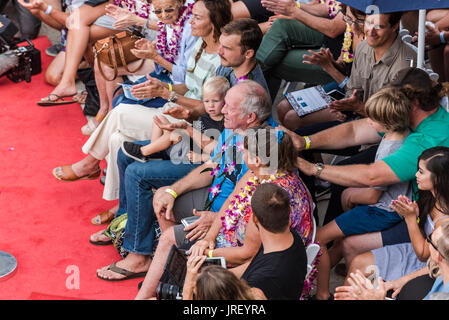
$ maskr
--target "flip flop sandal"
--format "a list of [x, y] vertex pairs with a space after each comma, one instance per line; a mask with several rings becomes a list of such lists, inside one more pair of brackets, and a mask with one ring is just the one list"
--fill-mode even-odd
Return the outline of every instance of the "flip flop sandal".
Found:
[[[94, 241], [90, 239], [91, 240], [89, 240], [91, 244], [100, 246], [111, 245], [113, 243], [112, 240], [112, 239], [105, 241], [99, 241], [101, 240]], [[106, 234], [104, 229], [101, 233], [101, 235], [106, 235]]]
[[[101, 174], [101, 170], [100, 167], [94, 172], [84, 176], [80, 177], [76, 176], [77, 175], [73, 172], [72, 165], [65, 165], [58, 167], [54, 168], [52, 172], [55, 178], [59, 179], [58, 180], [70, 182], [88, 179], [91, 180], [99, 178]], [[59, 168], [61, 172], [62, 170], [62, 175], [63, 177], [58, 176], [57, 172]]]
[[120, 281], [137, 278], [145, 277], [147, 272], [145, 271], [146, 272], [135, 273], [125, 269], [116, 266], [116, 263], [112, 263], [112, 264], [108, 266], [106, 270], [109, 270], [114, 272], [125, 276], [124, 278], [114, 279], [100, 277], [97, 272], [97, 277], [100, 279], [107, 281]]
[[104, 211], [100, 213], [93, 218], [92, 217], [91, 223], [94, 225], [101, 225], [106, 224], [113, 220], [116, 214], [109, 211]]
[[[61, 96], [54, 94], [50, 93], [47, 97], [47, 100], [42, 100], [37, 102], [38, 105], [41, 106], [50, 106], [63, 105], [75, 103], [76, 101], [71, 100], [69, 101], [65, 101]], [[53, 96], [57, 98], [53, 100], [49, 97]], [[72, 97], [73, 95], [69, 96], [65, 96], [68, 97]]]
[[84, 90], [79, 92], [74, 96], [73, 97], [73, 101], [77, 102], [81, 104], [85, 104], [88, 93], [87, 90]]

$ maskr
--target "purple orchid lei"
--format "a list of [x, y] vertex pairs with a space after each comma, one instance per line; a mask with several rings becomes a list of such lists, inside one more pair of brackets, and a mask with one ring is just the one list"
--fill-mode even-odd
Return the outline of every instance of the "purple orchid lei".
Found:
[[[130, 12], [140, 17], [145, 18], [145, 19], [149, 17], [151, 4], [149, 4], [145, 1], [133, 0], [114, 0], [114, 4], [118, 6], [122, 6], [124, 8], [128, 8]], [[139, 2], [140, 6], [137, 6], [137, 2]]]
[[157, 39], [156, 47], [163, 58], [169, 62], [173, 63], [177, 56], [179, 51], [180, 41], [182, 34], [183, 29], [186, 22], [190, 17], [192, 12], [193, 3], [185, 5], [180, 9], [179, 16], [178, 20], [172, 24], [173, 34], [172, 38], [167, 40], [167, 34], [165, 26], [162, 22], [158, 22], [159, 32]]

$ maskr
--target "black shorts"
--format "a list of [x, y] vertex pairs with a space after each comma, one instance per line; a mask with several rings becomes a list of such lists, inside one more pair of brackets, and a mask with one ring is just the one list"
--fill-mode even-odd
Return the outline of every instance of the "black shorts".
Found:
[[273, 16], [274, 14], [273, 12], [269, 11], [261, 5], [261, 1], [259, 0], [241, 0], [245, 5], [250, 13], [252, 19], [256, 20], [258, 23], [262, 23], [268, 21], [269, 17]]

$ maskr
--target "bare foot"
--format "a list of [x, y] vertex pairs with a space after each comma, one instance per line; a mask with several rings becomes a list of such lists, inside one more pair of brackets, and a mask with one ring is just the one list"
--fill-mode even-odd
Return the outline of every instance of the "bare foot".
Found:
[[[77, 93], [77, 89], [75, 83], [72, 84], [74, 85], [65, 85], [61, 83], [50, 93], [52, 94], [61, 97], [69, 97], [73, 96]], [[50, 95], [41, 99], [42, 102], [50, 101], [54, 101], [54, 96]]]
[[[151, 261], [150, 257], [131, 253], [129, 253], [127, 257], [124, 259], [115, 263], [115, 267], [116, 267], [135, 274], [142, 274], [138, 276], [144, 277], [149, 268]], [[131, 276], [118, 273], [110, 269], [111, 265], [97, 270], [97, 276], [102, 279], [107, 280], [122, 280], [126, 278], [130, 278]]]
[[101, 230], [95, 233], [90, 236], [90, 241], [93, 242], [97, 242], [95, 243], [102, 242], [107, 242], [111, 240], [111, 238], [109, 237], [104, 233], [106, 229], [102, 230]]

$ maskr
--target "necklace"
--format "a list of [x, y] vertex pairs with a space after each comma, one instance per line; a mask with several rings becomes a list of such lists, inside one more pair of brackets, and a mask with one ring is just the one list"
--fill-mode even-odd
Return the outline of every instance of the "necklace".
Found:
[[115, 0], [114, 3], [115, 5], [120, 6], [124, 8], [128, 8], [129, 11], [134, 14], [145, 19], [149, 17], [150, 13], [150, 6], [152, 6], [145, 1], [131, 0]]
[[[329, 0], [327, 6], [328, 4], [328, 10], [330, 19], [331, 18], [335, 18], [339, 11], [341, 11], [342, 7], [341, 3], [337, 1], [333, 0]], [[320, 0], [320, 3], [326, 3], [326, 0]]]
[[264, 183], [273, 182], [286, 174], [278, 172], [276, 174], [272, 174], [268, 179], [265, 179], [260, 182], [258, 177], [254, 176], [248, 179], [247, 184], [239, 194], [235, 195], [229, 206], [225, 211], [223, 216], [221, 217], [224, 237], [230, 242], [232, 242], [232, 238], [236, 229], [236, 226], [241, 216], [248, 222], [251, 214], [252, 214], [251, 203], [251, 199], [257, 186]]
[[353, 62], [354, 56], [354, 54], [350, 52], [351, 47], [352, 45], [354, 33], [352, 30], [351, 26], [348, 24], [346, 24], [346, 30], [344, 36], [344, 42], [342, 47], [343, 57], [344, 62], [349, 63]]
[[192, 12], [193, 2], [183, 6], [180, 10], [179, 17], [177, 21], [172, 24], [173, 34], [171, 38], [167, 40], [167, 35], [166, 26], [162, 22], [158, 22], [159, 32], [157, 37], [157, 41], [156, 46], [162, 57], [170, 63], [174, 63], [174, 61], [178, 55], [181, 37], [185, 22], [190, 18]]

